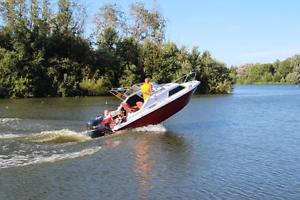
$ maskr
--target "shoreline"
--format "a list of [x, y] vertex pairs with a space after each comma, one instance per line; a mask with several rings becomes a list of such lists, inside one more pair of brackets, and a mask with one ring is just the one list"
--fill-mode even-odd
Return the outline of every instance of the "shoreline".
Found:
[[233, 85], [298, 85], [294, 83], [289, 83], [275, 82], [255, 82], [251, 83], [236, 83]]
[[[108, 98], [112, 97], [113, 98], [115, 96], [107, 94], [109, 95], [96, 95], [98, 96], [93, 95], [87, 96], [88, 95], [76, 96], [71, 96], [67, 97], [57, 96], [37, 97], [22, 97], [24, 98], [18, 97], [8, 97], [0, 98], [0, 100], [10, 100], [29, 99], [53, 99], [57, 98], [62, 99], [74, 99], [91, 98], [96, 97], [94, 98], [104, 97]], [[258, 82], [254, 83], [236, 83], [233, 85], [233, 89], [235, 85], [247, 86], [289, 86], [298, 86], [298, 84], [284, 83], [273, 83], [261, 82]], [[195, 92], [194, 95], [197, 96], [211, 96], [226, 95], [230, 95], [234, 92], [232, 91], [228, 93], [199, 93]]]
[[[71, 96], [67, 97], [57, 96], [39, 97], [23, 97], [25, 98], [17, 97], [12, 97], [0, 98], [0, 100], [11, 100], [28, 99], [56, 99], [54, 98], [63, 99], [74, 99], [91, 98], [101, 98], [99, 97], [108, 98], [114, 98], [114, 96], [112, 95], [101, 95], [97, 96]], [[227, 93], [194, 93], [195, 96], [210, 96], [225, 95], [229, 95], [233, 93], [231, 92]]]

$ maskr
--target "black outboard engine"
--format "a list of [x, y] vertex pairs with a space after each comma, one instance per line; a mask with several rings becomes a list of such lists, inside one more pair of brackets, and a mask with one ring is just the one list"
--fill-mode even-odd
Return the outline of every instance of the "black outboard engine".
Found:
[[108, 126], [101, 123], [103, 121], [103, 117], [101, 116], [97, 116], [96, 118], [91, 120], [87, 123], [88, 135], [92, 138], [100, 137], [103, 136], [108, 133], [111, 133], [111, 129]]

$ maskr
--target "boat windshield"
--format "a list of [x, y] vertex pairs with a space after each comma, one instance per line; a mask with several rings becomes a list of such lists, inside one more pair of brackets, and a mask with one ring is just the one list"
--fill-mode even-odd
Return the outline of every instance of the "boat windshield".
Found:
[[154, 92], [159, 90], [162, 86], [160, 84], [153, 82], [152, 81], [153, 90]]

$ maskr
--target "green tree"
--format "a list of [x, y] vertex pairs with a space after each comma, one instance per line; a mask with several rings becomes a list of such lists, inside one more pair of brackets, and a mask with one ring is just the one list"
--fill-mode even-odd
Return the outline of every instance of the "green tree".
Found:
[[145, 5], [142, 3], [135, 3], [130, 6], [131, 15], [134, 21], [133, 25], [130, 29], [132, 35], [138, 39], [139, 41], [143, 41], [147, 39], [156, 43], [162, 43], [164, 39], [165, 35], [165, 23], [166, 21], [158, 10], [154, 9], [151, 11], [145, 8]]
[[[170, 82], [187, 73], [194, 71], [201, 82], [198, 92], [207, 93], [214, 93], [227, 92], [232, 83], [229, 70], [221, 63], [212, 58], [209, 52], [201, 52], [196, 48], [189, 50], [185, 47], [180, 47], [171, 42], [164, 42], [165, 26], [165, 19], [157, 9], [147, 9], [144, 4], [138, 3], [132, 4], [127, 15], [116, 4], [106, 4], [101, 7], [96, 19], [97, 32], [96, 43], [93, 38], [86, 39], [82, 33], [86, 16], [84, 7], [71, 0], [57, 0], [57, 9], [52, 9], [48, 0], [1, 0], [0, 5], [1, 15], [3, 24], [0, 28], [0, 97], [23, 97], [60, 96], [95, 95], [104, 95], [109, 87], [129, 86], [142, 81], [147, 76], [160, 83]], [[289, 82], [293, 77], [289, 73], [296, 73], [298, 78], [299, 67], [297, 59], [289, 59], [291, 71], [281, 69], [281, 62], [275, 65], [259, 66], [255, 69], [262, 78], [254, 80], [264, 80], [269, 81], [271, 76], [275, 74], [288, 76]], [[247, 79], [256, 73], [245, 74]]]
[[293, 67], [293, 73], [295, 73], [296, 77], [296, 82], [297, 84], [300, 83], [300, 55], [296, 55], [292, 57], [291, 60], [291, 64]]
[[79, 4], [78, 4], [71, 0], [58, 0], [58, 13], [53, 17], [52, 24], [54, 27], [54, 31], [61, 33], [65, 35], [70, 34], [76, 34], [78, 35], [83, 33], [83, 28], [84, 26], [86, 13], [84, 8]]
[[30, 27], [33, 28], [36, 24], [40, 23], [38, 22], [39, 18], [39, 9], [38, 0], [31, 0], [30, 16]]
[[128, 31], [127, 24], [125, 23], [124, 12], [120, 10], [120, 8], [115, 4], [104, 4], [104, 5], [100, 7], [99, 14], [98, 12], [95, 16], [94, 21], [96, 28], [96, 34], [98, 35], [106, 29], [111, 28], [115, 30], [118, 34], [123, 35], [121, 34], [126, 35]]
[[99, 37], [98, 44], [95, 54], [96, 58], [95, 63], [97, 67], [100, 71], [101, 75], [106, 75], [104, 76], [110, 77], [112, 85], [116, 87], [119, 83], [119, 79], [123, 71], [121, 66], [120, 65], [120, 59], [118, 55], [117, 54], [117, 47], [119, 39], [118, 36], [117, 32], [112, 28], [111, 27], [104, 29], [101, 33]]
[[251, 64], [242, 66], [236, 69], [236, 75], [238, 83], [286, 83], [295, 84], [300, 83], [300, 58], [299, 54], [294, 56], [286, 59], [282, 61], [277, 60], [273, 63], [269, 64]]

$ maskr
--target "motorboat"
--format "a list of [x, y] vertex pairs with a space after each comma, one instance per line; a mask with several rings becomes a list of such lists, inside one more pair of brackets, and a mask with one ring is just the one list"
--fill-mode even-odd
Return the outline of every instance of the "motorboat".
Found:
[[119, 107], [115, 110], [110, 112], [105, 110], [104, 116], [99, 116], [88, 122], [87, 126], [88, 128], [88, 134], [93, 138], [98, 137], [117, 132], [122, 130], [158, 124], [162, 122], [181, 110], [181, 109], [187, 105], [200, 82], [195, 79], [195, 73], [190, 73], [171, 83], [162, 84], [152, 83], [153, 89], [151, 96], [145, 100], [143, 98], [140, 90], [141, 84], [136, 84], [129, 88], [113, 88], [109, 92], [121, 100]]

